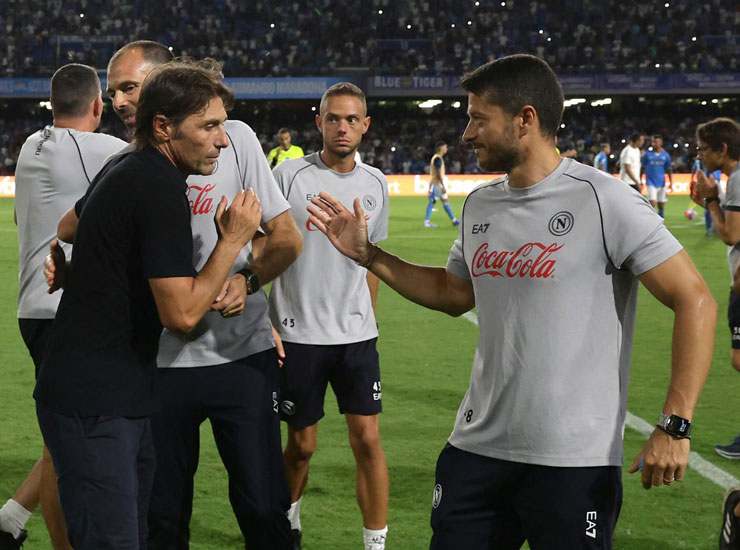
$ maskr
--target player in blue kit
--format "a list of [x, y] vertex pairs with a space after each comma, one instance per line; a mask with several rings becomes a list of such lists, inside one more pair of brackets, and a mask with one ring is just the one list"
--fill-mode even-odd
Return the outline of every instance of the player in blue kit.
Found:
[[[667, 191], [671, 190], [673, 183], [671, 163], [671, 158], [667, 151], [663, 150], [663, 140], [661, 135], [652, 135], [651, 147], [642, 156], [641, 162], [645, 172], [649, 199], [652, 206], [657, 209], [658, 214], [664, 218], [664, 210], [667, 199]], [[668, 188], [665, 184], [665, 176], [667, 172], [669, 180]]]
[[593, 164], [594, 168], [595, 168], [608, 173], [608, 161], [609, 155], [611, 151], [609, 143], [602, 143], [600, 152], [595, 155]]

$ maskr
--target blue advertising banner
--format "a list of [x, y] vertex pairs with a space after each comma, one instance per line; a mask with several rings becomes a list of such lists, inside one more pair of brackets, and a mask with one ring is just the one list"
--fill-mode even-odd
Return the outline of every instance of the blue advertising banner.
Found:
[[[225, 78], [226, 83], [234, 90], [237, 99], [261, 100], [302, 99], [318, 99], [329, 86], [341, 81], [351, 81], [364, 88], [369, 97], [460, 97], [465, 95], [459, 86], [459, 76], [403, 76], [377, 75], [364, 78], [335, 76], [318, 77], [252, 78]], [[621, 74], [575, 75], [563, 75], [559, 77], [566, 95], [631, 94], [731, 94], [740, 92], [740, 73], [688, 73], [659, 75]], [[0, 78], [0, 98], [34, 98], [47, 99], [50, 91], [49, 78]]]
[[[357, 79], [344, 78], [337, 76], [329, 77], [263, 78], [226, 78], [225, 82], [234, 92], [237, 99], [319, 99], [324, 91], [330, 86], [338, 82]], [[50, 79], [44, 78], [0, 78], [0, 97], [9, 98], [31, 98], [48, 99], [50, 92]], [[106, 85], [105, 79], [101, 78], [103, 89]]]
[[[678, 93], [682, 94], [709, 93], [737, 93], [740, 89], [740, 73], [702, 74], [623, 74], [567, 75], [559, 75], [564, 91], [568, 95], [581, 94], [585, 95], [604, 94], [659, 94]], [[368, 76], [367, 91], [369, 96], [383, 97], [408, 96], [463, 96], [464, 92], [459, 87], [459, 78], [448, 76]]]

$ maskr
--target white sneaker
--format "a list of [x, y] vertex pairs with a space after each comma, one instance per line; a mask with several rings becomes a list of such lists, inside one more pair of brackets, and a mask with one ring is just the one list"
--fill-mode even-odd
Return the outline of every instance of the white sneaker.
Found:
[[424, 223], [424, 227], [429, 228], [436, 228], [437, 226], [437, 225], [428, 220], [425, 220]]

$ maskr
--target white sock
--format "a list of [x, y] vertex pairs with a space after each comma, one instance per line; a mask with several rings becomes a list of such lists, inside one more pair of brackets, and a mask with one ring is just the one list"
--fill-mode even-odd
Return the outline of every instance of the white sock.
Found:
[[297, 501], [292, 503], [288, 512], [288, 517], [292, 530], [301, 530], [300, 513], [301, 503], [302, 497], [297, 500]]
[[376, 530], [368, 529], [363, 526], [363, 537], [365, 550], [384, 550], [388, 529], [387, 525], [384, 528]]
[[0, 509], [0, 530], [10, 533], [14, 538], [18, 538], [30, 517], [33, 514], [11, 498]]

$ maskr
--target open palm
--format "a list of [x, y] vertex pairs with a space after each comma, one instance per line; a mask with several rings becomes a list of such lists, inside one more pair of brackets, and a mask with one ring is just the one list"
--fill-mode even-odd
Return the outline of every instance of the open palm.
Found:
[[360, 205], [360, 200], [356, 198], [353, 204], [354, 212], [349, 211], [342, 203], [323, 191], [318, 197], [314, 197], [308, 207], [310, 223], [314, 224], [329, 240], [340, 253], [361, 264], [366, 263], [369, 251], [367, 219]]

